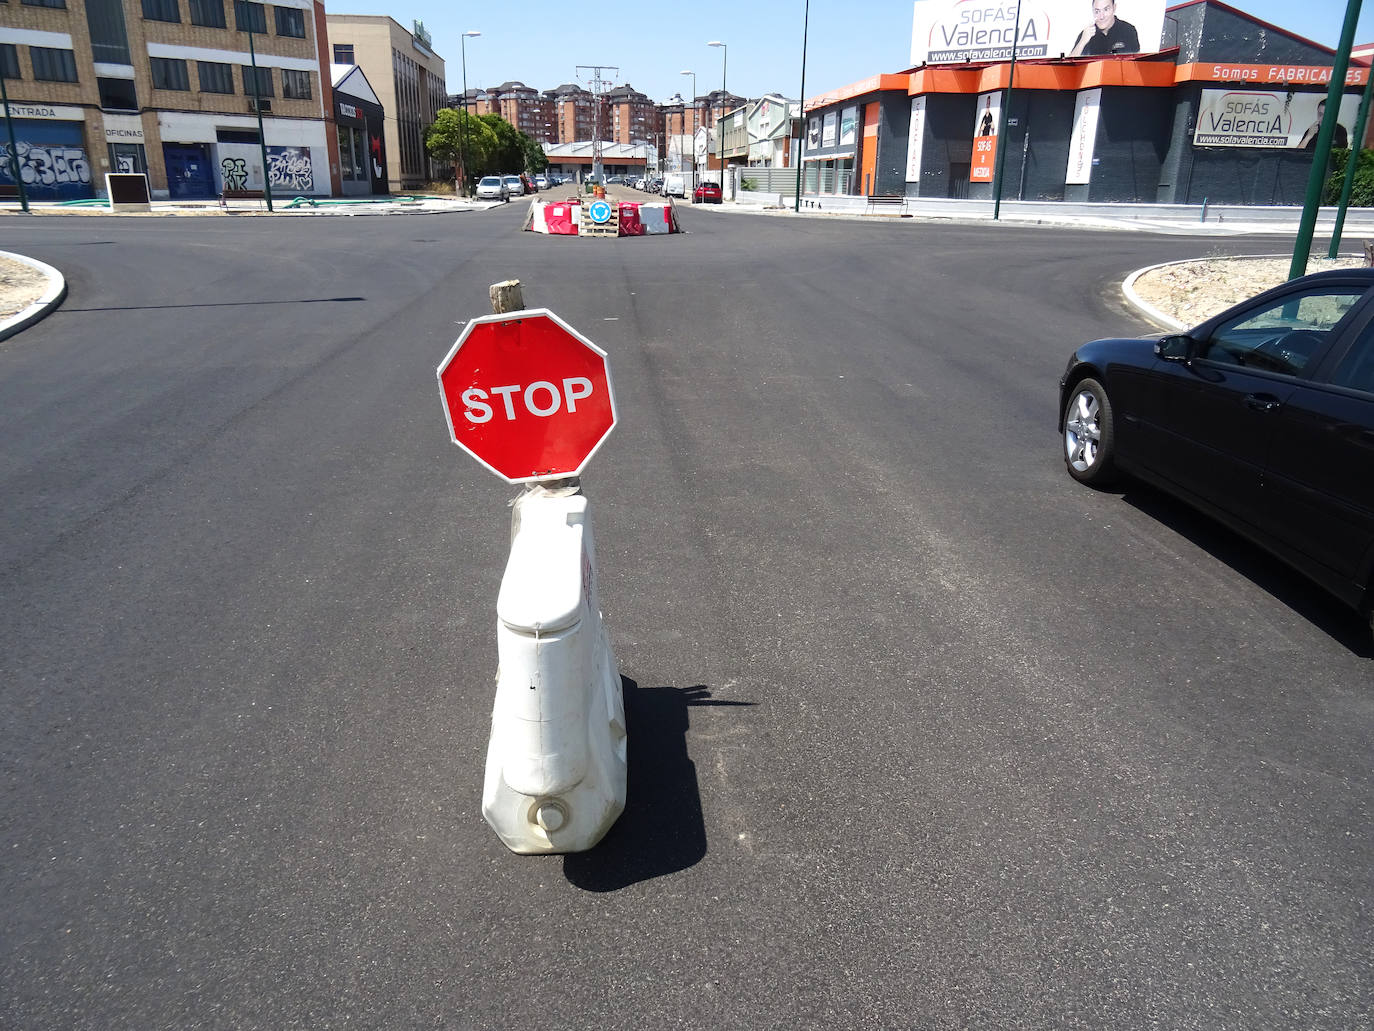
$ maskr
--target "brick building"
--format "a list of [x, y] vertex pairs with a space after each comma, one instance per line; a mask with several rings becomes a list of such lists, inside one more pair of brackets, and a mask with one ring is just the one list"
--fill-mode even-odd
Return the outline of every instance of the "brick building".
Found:
[[[322, 5], [314, 0], [283, 0], [270, 4], [221, 0], [94, 0], [68, 5], [67, 0], [8, 0], [0, 5], [0, 63], [11, 102], [21, 174], [29, 197], [36, 200], [80, 199], [104, 194], [104, 172], [145, 172], [154, 198], [213, 198], [226, 191], [260, 192], [267, 173], [275, 193], [327, 195], [338, 191], [337, 141], [331, 116], [332, 102]], [[18, 193], [7, 161], [0, 161], [0, 196]], [[255, 78], [265, 138], [259, 139]], [[8, 154], [8, 137], [0, 145]]]

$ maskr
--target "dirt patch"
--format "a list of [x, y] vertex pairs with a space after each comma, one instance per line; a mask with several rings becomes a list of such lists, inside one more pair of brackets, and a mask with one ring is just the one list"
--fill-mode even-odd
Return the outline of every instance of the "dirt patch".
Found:
[[42, 272], [24, 263], [0, 255], [0, 320], [8, 318], [23, 310], [39, 299], [49, 286], [48, 277]]
[[[1214, 257], [1150, 270], [1136, 279], [1133, 289], [1143, 301], [1187, 326], [1192, 326], [1247, 298], [1287, 281], [1292, 258], [1230, 258]], [[1308, 273], [1338, 268], [1362, 267], [1366, 264], [1363, 256], [1344, 256], [1332, 260], [1324, 257], [1310, 259], [1307, 268]]]

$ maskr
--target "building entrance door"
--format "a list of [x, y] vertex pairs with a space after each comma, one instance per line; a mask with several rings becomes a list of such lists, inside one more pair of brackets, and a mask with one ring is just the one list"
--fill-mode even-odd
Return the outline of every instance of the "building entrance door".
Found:
[[175, 199], [213, 199], [217, 196], [214, 171], [207, 144], [165, 144], [163, 148], [170, 198]]

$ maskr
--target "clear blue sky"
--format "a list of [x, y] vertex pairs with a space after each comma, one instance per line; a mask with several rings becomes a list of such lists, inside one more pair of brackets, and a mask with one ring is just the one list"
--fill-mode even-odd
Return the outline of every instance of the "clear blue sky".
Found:
[[[750, 97], [773, 91], [795, 98], [800, 90], [804, 0], [754, 0], [576, 4], [529, 0], [478, 5], [432, 0], [368, 4], [368, 0], [325, 0], [329, 13], [389, 14], [407, 28], [418, 18], [431, 34], [436, 52], [445, 59], [450, 92], [460, 92], [462, 77], [459, 37], [462, 30], [477, 29], [483, 36], [466, 40], [468, 86], [493, 86], [512, 79], [544, 91], [566, 82], [582, 82], [575, 66], [600, 64], [619, 67], [614, 83], [628, 83], [658, 101], [680, 90], [688, 96], [691, 80], [678, 72], [693, 69], [700, 95], [722, 86], [722, 50], [705, 45], [713, 39], [728, 43], [726, 85], [732, 93]], [[806, 95], [813, 96], [881, 72], [901, 71], [909, 66], [912, 0], [811, 0], [806, 67]], [[1346, 8], [1342, 0], [1235, 0], [1230, 5], [1331, 48], [1338, 42]], [[1364, 2], [1355, 43], [1374, 42], [1374, 0]]]

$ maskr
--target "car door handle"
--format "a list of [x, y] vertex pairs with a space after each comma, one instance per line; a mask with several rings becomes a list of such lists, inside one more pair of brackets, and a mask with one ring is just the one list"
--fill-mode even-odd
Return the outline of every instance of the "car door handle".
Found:
[[1269, 394], [1250, 394], [1245, 397], [1245, 405], [1252, 410], [1262, 412], [1269, 412], [1276, 411], [1283, 405], [1278, 398]]

